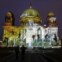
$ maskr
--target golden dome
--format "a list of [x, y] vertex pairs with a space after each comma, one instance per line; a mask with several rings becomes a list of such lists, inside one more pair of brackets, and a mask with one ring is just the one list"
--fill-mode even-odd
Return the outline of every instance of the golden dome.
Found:
[[56, 15], [52, 12], [50, 12], [49, 11], [48, 16], [54, 16]]
[[36, 22], [35, 23], [40, 21], [40, 16], [37, 10], [33, 9], [31, 5], [30, 8], [25, 10], [20, 17], [20, 22], [22, 22], [26, 23], [30, 21]]
[[31, 17], [35, 16], [39, 16], [39, 15], [38, 11], [34, 9], [30, 6], [30, 8], [26, 10], [22, 13], [21, 17], [30, 17], [31, 15]]

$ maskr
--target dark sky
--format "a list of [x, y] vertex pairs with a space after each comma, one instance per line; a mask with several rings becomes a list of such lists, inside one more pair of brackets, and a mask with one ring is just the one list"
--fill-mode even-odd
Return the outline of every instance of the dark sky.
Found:
[[57, 20], [59, 31], [58, 30], [60, 39], [62, 36], [62, 0], [0, 0], [0, 41], [2, 38], [3, 30], [2, 26], [3, 28], [4, 19], [5, 13], [8, 11], [12, 11], [14, 13], [16, 21], [15, 19], [15, 25], [19, 25], [19, 17], [25, 9], [29, 8], [29, 3], [31, 2], [32, 3], [32, 7], [38, 10], [43, 21], [43, 25], [44, 24], [47, 22], [46, 17], [47, 17], [47, 13], [50, 11], [54, 12], [56, 14]]

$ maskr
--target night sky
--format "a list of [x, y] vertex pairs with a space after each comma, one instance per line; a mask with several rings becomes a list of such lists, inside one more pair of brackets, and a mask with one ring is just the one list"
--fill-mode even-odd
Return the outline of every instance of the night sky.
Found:
[[51, 11], [54, 12], [57, 18], [57, 20], [59, 31], [58, 31], [60, 39], [62, 36], [62, 0], [0, 0], [0, 40], [2, 40], [3, 32], [3, 25], [5, 20], [4, 19], [5, 13], [8, 11], [12, 11], [14, 13], [15, 17], [15, 25], [19, 25], [20, 23], [19, 24], [19, 19], [20, 15], [24, 12], [23, 11], [29, 8], [29, 3], [31, 2], [32, 3], [32, 7], [37, 10], [38, 10], [43, 22], [42, 21], [43, 24], [47, 23], [46, 16], [47, 18], [47, 13]]

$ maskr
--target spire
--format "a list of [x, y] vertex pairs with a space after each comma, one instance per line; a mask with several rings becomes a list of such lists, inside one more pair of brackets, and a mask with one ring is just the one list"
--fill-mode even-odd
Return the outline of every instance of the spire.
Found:
[[30, 8], [32, 8], [32, 3], [30, 2], [29, 6], [30, 4]]

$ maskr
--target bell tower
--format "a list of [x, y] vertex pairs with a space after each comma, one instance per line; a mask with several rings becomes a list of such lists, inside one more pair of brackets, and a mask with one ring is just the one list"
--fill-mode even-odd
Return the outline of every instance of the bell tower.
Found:
[[5, 16], [5, 21], [4, 26], [13, 26], [14, 25], [15, 17], [14, 19], [14, 14], [10, 11], [6, 13]]
[[53, 12], [49, 12], [47, 18], [48, 22], [48, 26], [55, 27], [53, 26], [57, 26], [57, 23], [55, 14]]

